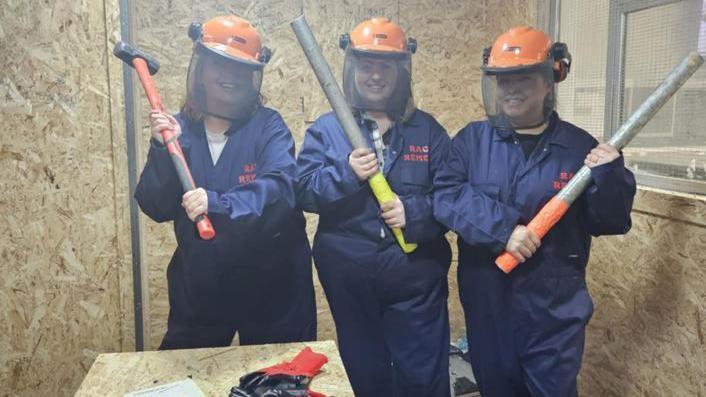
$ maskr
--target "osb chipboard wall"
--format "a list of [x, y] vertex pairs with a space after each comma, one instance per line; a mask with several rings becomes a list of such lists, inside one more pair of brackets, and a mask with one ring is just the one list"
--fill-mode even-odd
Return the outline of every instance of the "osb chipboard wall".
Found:
[[588, 272], [588, 283], [595, 305], [595, 313], [588, 327], [584, 364], [580, 379], [580, 389], [586, 396], [706, 396], [706, 347], [704, 335], [706, 327], [706, 201], [702, 198], [684, 198], [668, 193], [639, 189], [632, 214], [633, 228], [625, 237], [603, 237], [594, 240]]
[[[302, 4], [305, 14], [336, 76], [340, 76], [343, 60], [338, 44], [340, 34], [349, 31], [360, 21], [372, 15], [386, 15], [402, 25], [419, 43], [419, 49], [413, 57], [413, 74], [416, 99], [420, 107], [434, 114], [452, 135], [468, 122], [483, 116], [479, 83], [482, 48], [492, 42], [493, 38], [509, 27], [521, 23], [534, 23], [536, 5], [534, 1], [467, 1], [459, 0], [431, 1], [427, 0], [401, 1], [370, 0], [344, 1], [307, 0]], [[176, 112], [184, 99], [185, 79], [192, 45], [186, 34], [189, 23], [228, 13], [235, 13], [250, 19], [264, 36], [265, 44], [275, 50], [274, 57], [266, 67], [263, 88], [268, 105], [280, 111], [291, 129], [299, 148], [307, 125], [330, 108], [288, 24], [289, 20], [299, 15], [302, 5], [300, 1], [267, 0], [263, 1], [195, 2], [189, 1], [162, 0], [137, 2], [136, 22], [137, 40], [141, 47], [158, 58], [162, 66], [156, 77], [156, 83], [168, 108]], [[146, 233], [146, 263], [150, 270], [150, 332], [147, 347], [157, 348], [165, 330], [168, 310], [165, 271], [175, 244], [171, 225], [157, 225], [149, 221]], [[333, 323], [322, 291], [316, 279], [320, 339], [336, 338]], [[454, 267], [450, 273], [450, 306], [453, 336], [458, 338], [463, 328], [462, 312], [458, 301]], [[308, 216], [310, 236], [315, 231], [316, 217]], [[144, 137], [146, 143], [149, 132], [145, 128]]]
[[106, 23], [117, 18], [117, 6], [100, 2], [4, 0], [0, 9], [0, 115], [4, 129], [0, 139], [0, 203], [2, 210], [0, 226], [4, 234], [0, 244], [0, 395], [69, 395], [74, 392], [98, 352], [122, 350], [131, 346], [131, 338], [125, 328], [124, 317], [132, 305], [121, 297], [121, 268], [129, 267], [130, 260], [117, 244], [117, 235], [128, 230], [120, 216], [116, 197], [124, 197], [123, 177], [115, 166], [121, 161], [114, 153], [114, 143], [123, 137], [114, 135], [113, 118], [122, 116], [112, 112], [107, 64]]

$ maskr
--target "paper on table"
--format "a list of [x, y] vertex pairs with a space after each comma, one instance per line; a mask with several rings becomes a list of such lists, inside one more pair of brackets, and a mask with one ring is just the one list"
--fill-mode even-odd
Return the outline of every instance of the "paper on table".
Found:
[[204, 395], [195, 383], [190, 379], [187, 379], [175, 382], [133, 392], [125, 394], [123, 397], [204, 397]]

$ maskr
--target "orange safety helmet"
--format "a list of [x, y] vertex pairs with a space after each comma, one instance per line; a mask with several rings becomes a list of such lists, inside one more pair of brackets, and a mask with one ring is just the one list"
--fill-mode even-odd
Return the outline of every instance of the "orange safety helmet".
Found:
[[515, 72], [539, 66], [546, 62], [551, 62], [555, 82], [561, 82], [567, 77], [571, 64], [571, 56], [565, 43], [553, 43], [550, 37], [540, 30], [527, 26], [518, 26], [511, 29], [497, 38], [492, 47], [485, 48], [483, 54], [483, 70], [488, 73]]
[[359, 24], [348, 34], [341, 35], [339, 42], [339, 47], [345, 50], [350, 45], [352, 49], [357, 51], [377, 53], [396, 53], [403, 54], [408, 52], [415, 53], [417, 48], [417, 41], [413, 38], [407, 39], [405, 33], [401, 27], [387, 18], [383, 17], [374, 17]]
[[262, 67], [271, 59], [271, 49], [262, 46], [260, 35], [247, 19], [232, 15], [212, 18], [203, 24], [197, 23], [192, 23], [189, 28], [189, 37], [196, 43], [217, 54], [253, 66]]

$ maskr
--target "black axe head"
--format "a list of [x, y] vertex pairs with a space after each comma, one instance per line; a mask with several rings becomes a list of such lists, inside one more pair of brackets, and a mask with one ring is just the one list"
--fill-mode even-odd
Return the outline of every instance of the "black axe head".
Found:
[[113, 54], [130, 66], [134, 67], [132, 62], [136, 58], [141, 58], [146, 62], [150, 74], [152, 75], [156, 74], [159, 69], [159, 64], [157, 60], [129, 44], [119, 40], [114, 47]]

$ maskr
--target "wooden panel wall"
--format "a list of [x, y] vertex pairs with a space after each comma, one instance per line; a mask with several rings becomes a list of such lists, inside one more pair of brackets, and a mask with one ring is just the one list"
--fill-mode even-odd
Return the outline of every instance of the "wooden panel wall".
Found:
[[125, 198], [121, 157], [124, 152], [115, 153], [116, 142], [125, 139], [114, 128], [114, 118], [123, 117], [111, 104], [111, 84], [121, 75], [108, 73], [107, 24], [117, 19], [117, 5], [100, 2], [4, 0], [0, 9], [0, 113], [3, 129], [0, 139], [0, 203], [2, 210], [0, 225], [5, 234], [0, 242], [0, 395], [72, 395], [98, 352], [122, 350], [131, 346], [130, 302], [125, 302], [121, 293], [126, 286], [120, 269], [129, 268], [130, 259], [117, 243], [118, 235], [130, 232], [119, 210], [119, 201]]
[[594, 240], [588, 272], [588, 285], [594, 300], [595, 312], [588, 329], [584, 364], [580, 385], [585, 396], [706, 396], [706, 347], [704, 335], [706, 328], [706, 202], [703, 197], [683, 196], [652, 190], [640, 189], [636, 198], [632, 216], [634, 228], [625, 237], [602, 237]]

